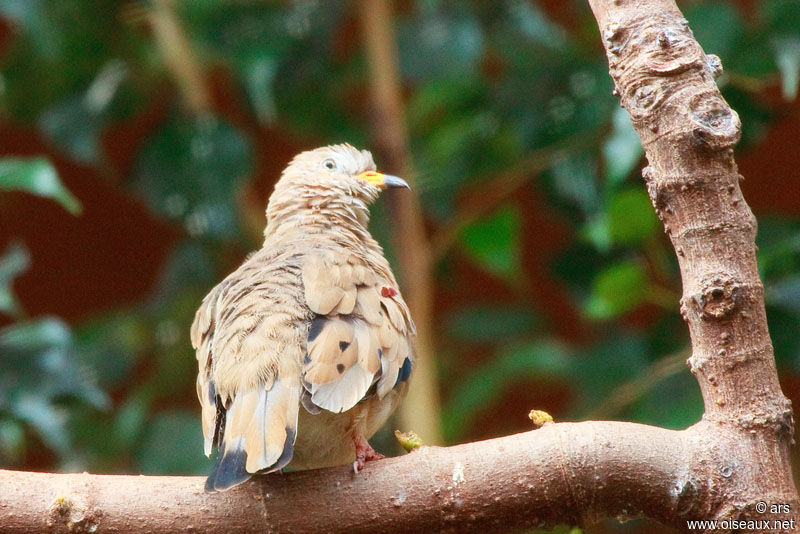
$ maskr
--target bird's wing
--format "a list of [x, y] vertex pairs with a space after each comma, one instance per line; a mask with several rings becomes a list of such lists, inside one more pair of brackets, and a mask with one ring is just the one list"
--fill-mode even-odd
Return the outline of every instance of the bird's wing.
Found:
[[307, 347], [302, 369], [302, 380], [305, 390], [302, 401], [308, 411], [315, 413], [322, 409], [338, 413], [350, 409], [367, 395], [374, 383], [376, 393], [382, 398], [400, 381], [408, 380], [413, 360], [410, 338], [415, 331], [407, 306], [397, 288], [397, 284], [379, 248], [373, 253], [366, 251], [359, 254], [345, 247], [319, 248], [305, 257], [302, 268], [305, 302], [314, 316], [308, 332]]
[[251, 258], [209, 293], [198, 310], [191, 331], [191, 337], [198, 361], [197, 393], [202, 407], [202, 422], [206, 454], [210, 455], [214, 447], [218, 447], [217, 461], [205, 487], [210, 491], [225, 489], [248, 478], [253, 472], [278, 470], [290, 462], [297, 429], [297, 421], [301, 390], [300, 372], [309, 314], [305, 306], [297, 256], [286, 251], [273, 254], [263, 250]]

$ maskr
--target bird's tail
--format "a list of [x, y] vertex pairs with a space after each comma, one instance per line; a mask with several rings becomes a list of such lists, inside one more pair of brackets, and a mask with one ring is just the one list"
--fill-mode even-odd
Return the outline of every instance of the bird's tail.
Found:
[[207, 492], [221, 491], [246, 481], [253, 473], [277, 471], [287, 465], [292, 458], [294, 441], [296, 437], [299, 400], [301, 388], [299, 384], [288, 384], [286, 380], [276, 379], [270, 389], [258, 388], [237, 393], [226, 408], [217, 414], [216, 442], [218, 446], [217, 459], [205, 487]]

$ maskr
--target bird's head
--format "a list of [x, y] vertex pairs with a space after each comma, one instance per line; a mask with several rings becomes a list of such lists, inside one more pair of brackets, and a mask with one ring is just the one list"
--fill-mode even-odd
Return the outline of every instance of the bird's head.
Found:
[[339, 193], [369, 201], [373, 201], [382, 190], [393, 187], [409, 187], [407, 182], [395, 176], [377, 172], [371, 153], [366, 150], [359, 150], [348, 144], [342, 144], [323, 147], [301, 153], [295, 157], [284, 171], [281, 181], [294, 188], [325, 188]]
[[357, 218], [368, 217], [366, 207], [375, 200], [384, 189], [398, 187], [410, 188], [407, 182], [398, 177], [377, 171], [370, 151], [356, 149], [347, 143], [323, 147], [300, 153], [294, 158], [283, 172], [270, 199], [267, 212], [268, 219], [305, 209], [334, 209], [353, 210]]

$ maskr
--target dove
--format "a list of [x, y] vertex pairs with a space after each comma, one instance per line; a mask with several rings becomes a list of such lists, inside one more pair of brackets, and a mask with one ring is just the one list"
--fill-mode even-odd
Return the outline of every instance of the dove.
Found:
[[268, 201], [263, 246], [206, 295], [191, 326], [191, 340], [198, 361], [197, 392], [200, 403], [206, 456], [217, 450], [216, 461], [205, 485], [208, 492], [225, 490], [249, 479], [253, 474], [274, 472], [284, 468], [311, 469], [352, 463], [357, 473], [368, 460], [383, 458], [366, 441], [384, 424], [405, 394], [414, 363], [412, 341], [416, 329], [383, 250], [368, 231], [369, 207], [385, 188], [410, 188], [403, 179], [377, 171], [370, 153], [342, 143], [300, 153], [285, 168]]

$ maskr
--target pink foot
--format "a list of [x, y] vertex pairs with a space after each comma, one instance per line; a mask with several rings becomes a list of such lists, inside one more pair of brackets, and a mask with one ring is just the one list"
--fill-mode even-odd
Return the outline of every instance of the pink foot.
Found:
[[363, 469], [367, 461], [379, 460], [385, 458], [384, 455], [375, 451], [363, 436], [354, 436], [353, 440], [356, 452], [356, 460], [353, 465], [354, 472], [357, 473]]

